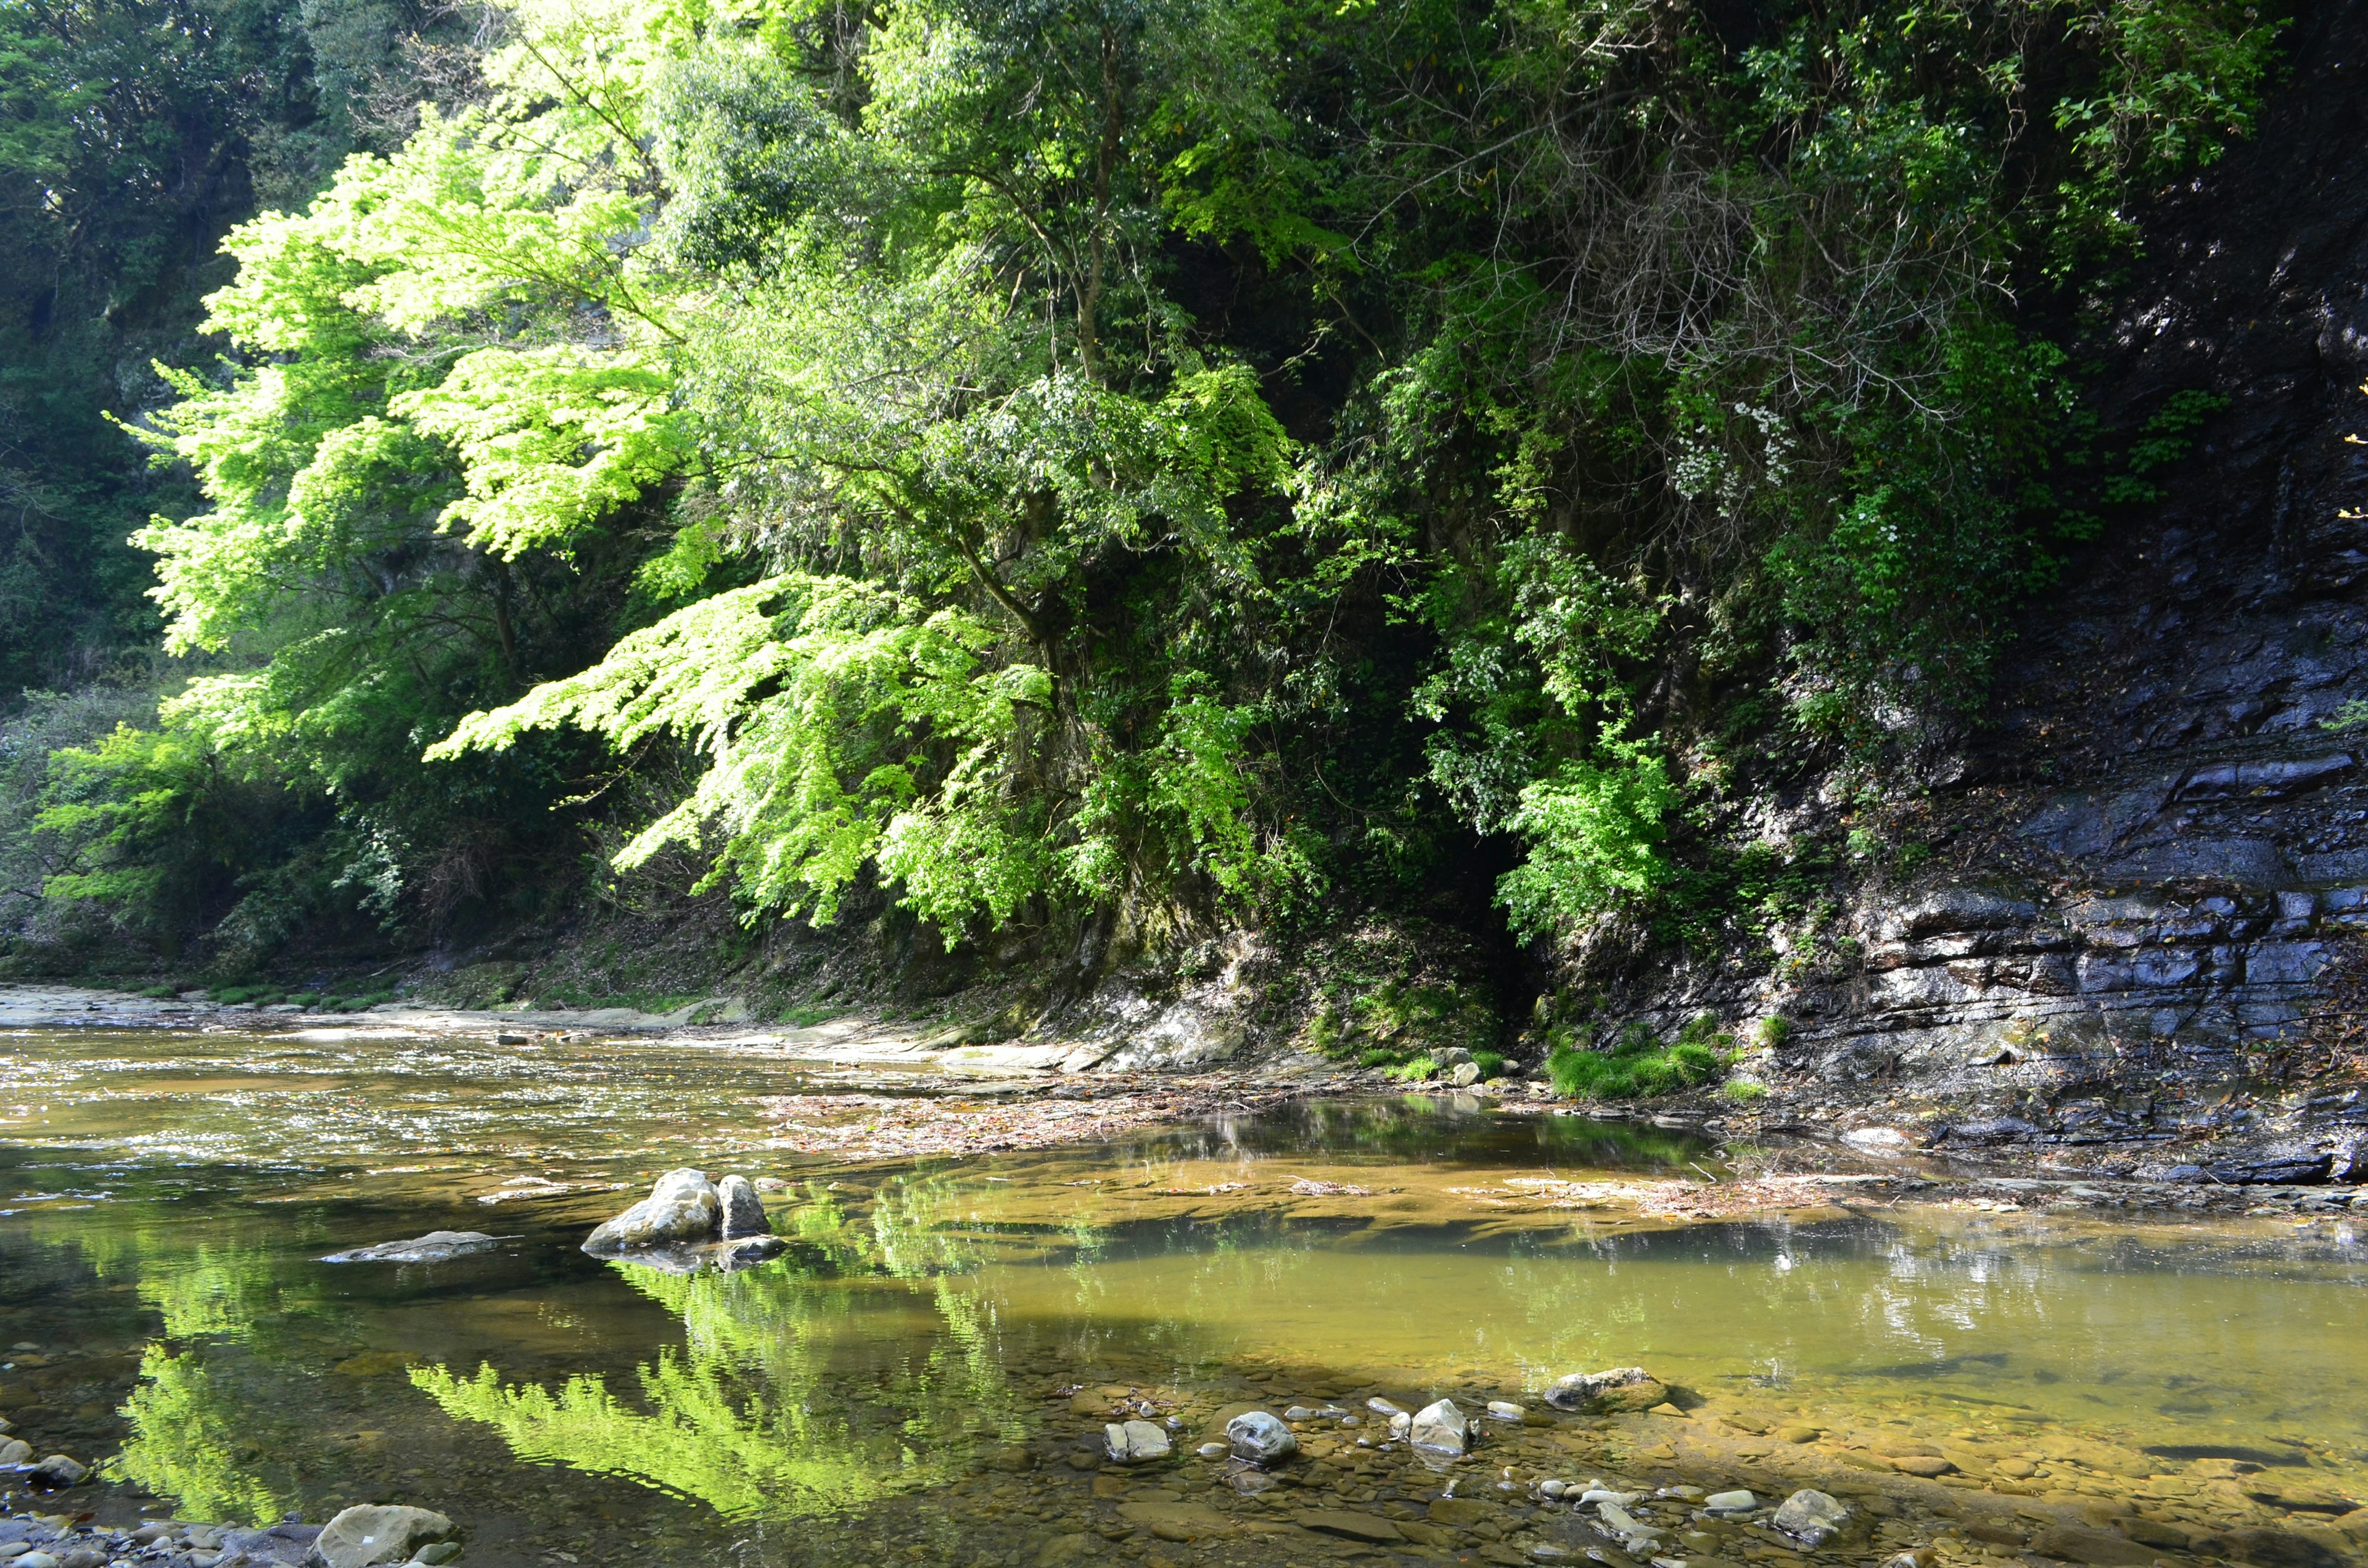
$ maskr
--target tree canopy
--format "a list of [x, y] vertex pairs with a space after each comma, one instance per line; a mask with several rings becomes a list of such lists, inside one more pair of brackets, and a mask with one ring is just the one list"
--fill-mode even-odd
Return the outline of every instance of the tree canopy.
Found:
[[420, 922], [608, 812], [620, 867], [688, 851], [746, 911], [831, 919], [850, 887], [877, 884], [953, 944], [1001, 926], [1124, 906], [1149, 926], [1290, 918], [1327, 900], [1408, 897], [1479, 842], [1504, 846], [1498, 902], [1522, 936], [1567, 935], [1664, 887], [1691, 809], [1808, 750], [1886, 767], [1976, 707], [2017, 606], [2144, 490], [2138, 464], [2083, 416], [2076, 351], [2146, 194], [2244, 133], [2273, 57], [2276, 21], [2232, 0], [1991, 0], [1695, 8], [1628, 0], [1418, 0], [1392, 7], [1265, 0], [525, 0], [484, 16], [463, 89], [427, 96], [401, 139], [354, 151], [314, 194], [236, 225], [203, 326], [228, 352], [160, 367], [175, 398], [124, 424], [204, 497], [141, 528], [172, 652], [214, 661], [163, 707], [171, 746], [75, 754], [47, 817], [65, 895], [138, 895], [143, 779], [206, 766], [319, 802], [307, 876]]

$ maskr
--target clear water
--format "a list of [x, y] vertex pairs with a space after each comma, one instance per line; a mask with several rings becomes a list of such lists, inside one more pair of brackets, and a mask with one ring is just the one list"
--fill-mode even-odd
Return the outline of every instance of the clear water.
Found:
[[[2052, 1528], [2150, 1536], [2164, 1560], [2362, 1561], [2340, 1508], [2368, 1495], [2368, 1256], [2351, 1224], [2132, 1222], [1895, 1207], [1691, 1227], [1512, 1203], [1520, 1177], [1716, 1174], [1711, 1150], [1677, 1133], [1404, 1100], [1315, 1105], [1082, 1148], [930, 1164], [834, 1167], [780, 1151], [767, 1101], [809, 1083], [798, 1062], [681, 1045], [370, 1037], [35, 1031], [0, 1038], [0, 1410], [40, 1447], [91, 1459], [178, 1517], [247, 1522], [393, 1500], [449, 1512], [468, 1534], [466, 1562], [1315, 1562], [1349, 1554], [1515, 1561], [1535, 1545], [1630, 1561], [1568, 1516], [1526, 1506], [1538, 1478], [1833, 1490], [1861, 1517], [1836, 1562], [1927, 1541], [1972, 1562]], [[1525, 1403], [1562, 1372], [1640, 1363], [1678, 1390], [1686, 1413], [1494, 1424], [1472, 1460], [1440, 1471], [1329, 1418], [1302, 1425], [1309, 1459], [1277, 1490], [1190, 1453], [1236, 1403]], [[576, 1243], [666, 1167], [787, 1177], [770, 1204], [790, 1255], [750, 1272], [685, 1278], [586, 1257]], [[1091, 1440], [1121, 1405], [1178, 1419], [1177, 1461], [1121, 1475], [1094, 1463]], [[325, 1265], [323, 1254], [435, 1229], [495, 1233], [495, 1251], [434, 1266]], [[1667, 1541], [1672, 1561], [1798, 1560], [1762, 1532], [1712, 1525]], [[1376, 1544], [1303, 1528], [1313, 1509], [1399, 1521], [1407, 1539]], [[1884, 1459], [1924, 1448], [1959, 1467], [1939, 1481], [1898, 1474]], [[1450, 1483], [1487, 1514], [1441, 1529], [1430, 1504]]]

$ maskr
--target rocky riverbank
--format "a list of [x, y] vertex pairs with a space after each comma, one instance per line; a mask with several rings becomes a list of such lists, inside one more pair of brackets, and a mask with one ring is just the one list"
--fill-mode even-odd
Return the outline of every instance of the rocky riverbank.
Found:
[[[173, 1029], [299, 1036], [329, 1043], [466, 1039], [522, 1052], [617, 1037], [778, 1065], [797, 1090], [770, 1101], [768, 1149], [852, 1163], [971, 1154], [1111, 1140], [1145, 1128], [1271, 1108], [1297, 1098], [1382, 1093], [1442, 1096], [1521, 1116], [1580, 1115], [1700, 1135], [1743, 1178], [1837, 1175], [1886, 1177], [1888, 1196], [1924, 1201], [2334, 1214], [2351, 1209], [2368, 1176], [2368, 1088], [2347, 1060], [2281, 1079], [2165, 1064], [2148, 1079], [2106, 1074], [2082, 1054], [2039, 1040], [2002, 1051], [1989, 1083], [1916, 1078], [1839, 1080], [1819, 1070], [1816, 1046], [1767, 1050], [1747, 1066], [1759, 1095], [1742, 1101], [1713, 1088], [1640, 1103], [1560, 1100], [1536, 1070], [1485, 1082], [1406, 1084], [1304, 1052], [1246, 1060], [1217, 1072], [1184, 1073], [1080, 1062], [1078, 1041], [963, 1045], [886, 1021], [848, 1018], [803, 1028], [691, 1024], [618, 1008], [600, 1013], [510, 1013], [385, 1006], [358, 1016], [302, 1013], [63, 986], [0, 986], [0, 1028]], [[1717, 1214], [1804, 1206], [1798, 1191], [1703, 1181], [1698, 1193], [1671, 1189], [1654, 1200], [1661, 1210]]]
[[[294, 1517], [263, 1528], [137, 1517], [104, 1523], [106, 1517], [132, 1511], [128, 1499], [112, 1495], [93, 1498], [74, 1488], [85, 1478], [78, 1471], [68, 1489], [24, 1499], [9, 1494], [0, 1517], [0, 1561], [15, 1568], [382, 1568], [408, 1562], [432, 1568], [455, 1562], [462, 1554], [450, 1518], [428, 1510], [395, 1506], [365, 1505], [345, 1509], [324, 1525], [306, 1525]], [[45, 1502], [67, 1502], [75, 1511], [35, 1512]]]

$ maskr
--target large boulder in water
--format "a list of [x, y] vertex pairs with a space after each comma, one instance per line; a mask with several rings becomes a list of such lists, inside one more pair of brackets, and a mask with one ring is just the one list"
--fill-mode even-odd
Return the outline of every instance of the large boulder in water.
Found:
[[669, 1172], [659, 1178], [650, 1196], [594, 1230], [584, 1244], [583, 1251], [599, 1255], [716, 1239], [721, 1227], [723, 1207], [716, 1188], [704, 1172], [685, 1168]]
[[726, 1239], [768, 1236], [771, 1233], [768, 1221], [754, 1187], [744, 1176], [733, 1175], [724, 1177], [717, 1186], [722, 1219], [722, 1236]]

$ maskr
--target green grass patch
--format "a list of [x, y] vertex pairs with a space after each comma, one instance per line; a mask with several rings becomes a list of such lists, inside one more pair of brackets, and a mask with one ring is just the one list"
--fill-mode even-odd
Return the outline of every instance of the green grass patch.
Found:
[[778, 1017], [777, 1022], [797, 1028], [809, 1028], [839, 1017], [842, 1010], [835, 1007], [814, 1005], [797, 1005], [785, 1007]]
[[171, 985], [153, 985], [141, 990], [136, 994], [147, 999], [162, 1000], [174, 998], [177, 994]]
[[1717, 1031], [1715, 1019], [1706, 1013], [1689, 1022], [1675, 1041], [1664, 1045], [1645, 1024], [1633, 1023], [1609, 1049], [1595, 1050], [1569, 1041], [1559, 1043], [1547, 1059], [1547, 1072], [1556, 1092], [1565, 1097], [1604, 1099], [1652, 1097], [1703, 1085], [1718, 1079], [1735, 1056], [1732, 1036]]
[[1388, 1069], [1385, 1075], [1394, 1080], [1404, 1083], [1417, 1083], [1426, 1081], [1438, 1074], [1439, 1063], [1426, 1053], [1415, 1057]]
[[1486, 1050], [1474, 1050], [1472, 1053], [1473, 1060], [1479, 1071], [1481, 1081], [1486, 1081], [1503, 1076], [1507, 1063], [1507, 1058], [1500, 1052]]

